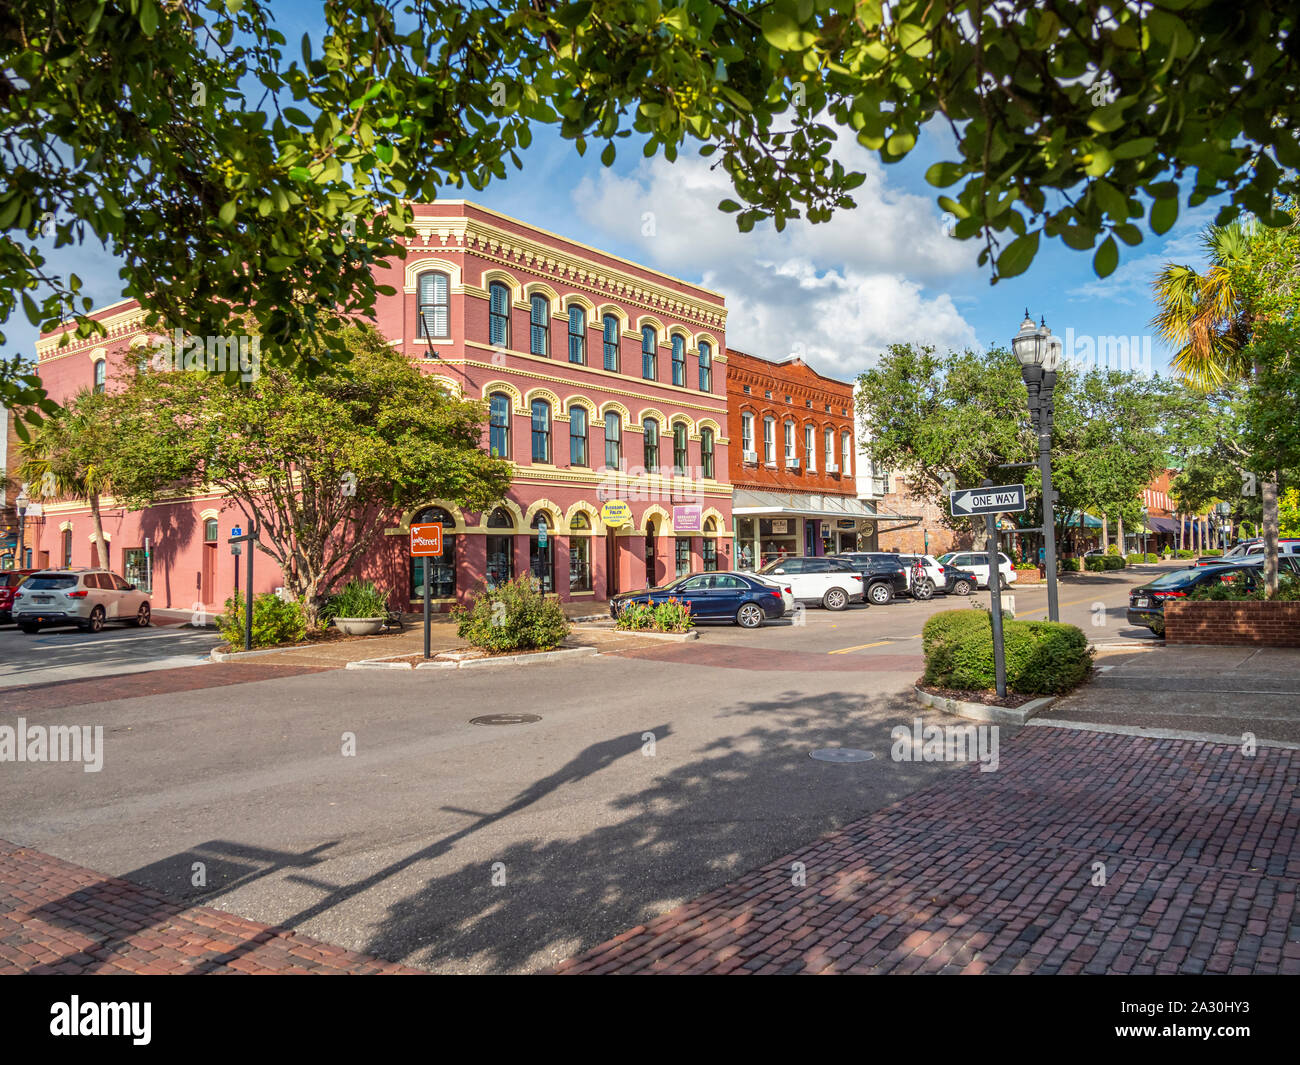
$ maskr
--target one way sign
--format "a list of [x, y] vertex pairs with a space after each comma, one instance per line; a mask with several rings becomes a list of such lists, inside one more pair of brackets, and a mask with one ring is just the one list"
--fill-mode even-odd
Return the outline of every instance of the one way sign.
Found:
[[1027, 508], [1024, 484], [1017, 484], [955, 491], [950, 493], [951, 513], [955, 516], [968, 516], [1023, 511]]

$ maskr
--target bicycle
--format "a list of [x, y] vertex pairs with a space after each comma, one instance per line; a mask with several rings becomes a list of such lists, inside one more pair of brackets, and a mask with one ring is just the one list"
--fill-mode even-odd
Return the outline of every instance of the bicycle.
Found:
[[935, 586], [933, 580], [929, 577], [922, 560], [918, 558], [912, 565], [910, 579], [910, 587], [913, 598], [919, 601], [926, 601], [932, 598], [935, 592]]

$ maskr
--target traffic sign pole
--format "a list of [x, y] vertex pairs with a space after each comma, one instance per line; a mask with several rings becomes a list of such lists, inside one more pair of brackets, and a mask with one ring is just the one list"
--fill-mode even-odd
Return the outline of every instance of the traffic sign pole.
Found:
[[1002, 610], [1001, 604], [1000, 553], [996, 516], [988, 513], [985, 518], [989, 542], [988, 562], [989, 570], [988, 586], [990, 592], [996, 692], [1001, 698], [1006, 696], [1006, 680]]
[[423, 560], [423, 656], [426, 661], [431, 658], [431, 599], [430, 558], [426, 556]]
[[410, 526], [410, 557], [422, 559], [424, 640], [423, 656], [426, 661], [431, 658], [431, 577], [432, 559], [442, 556], [443, 550], [442, 526], [438, 523], [419, 523]]

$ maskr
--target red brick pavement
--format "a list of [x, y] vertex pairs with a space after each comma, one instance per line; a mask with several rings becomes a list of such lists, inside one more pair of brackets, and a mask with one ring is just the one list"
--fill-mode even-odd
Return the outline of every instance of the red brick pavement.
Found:
[[33, 974], [415, 974], [415, 970], [203, 906], [187, 906], [146, 887], [103, 875], [34, 850], [0, 840], [0, 974], [26, 973]]
[[320, 671], [333, 667], [313, 666], [261, 665], [247, 663], [215, 663], [115, 675], [109, 678], [94, 678], [0, 688], [0, 705], [4, 710], [15, 713], [121, 700], [159, 694], [171, 694], [294, 676]]
[[[700, 898], [560, 965], [563, 973], [1300, 973], [1300, 846], [1300, 752], [1263, 748], [1251, 759], [1232, 746], [1034, 728], [1001, 745], [1001, 767], [990, 774], [971, 767]], [[806, 887], [792, 885], [793, 863], [806, 867]], [[1105, 886], [1093, 886], [1096, 862], [1105, 863]]]
[[765, 648], [748, 648], [691, 642], [686, 644], [661, 646], [616, 652], [622, 656], [663, 661], [681, 665], [739, 669], [747, 671], [766, 671], [847, 672], [860, 674], [866, 671], [898, 671], [915, 669], [919, 673], [925, 664], [918, 641], [912, 653], [885, 653], [832, 655], [822, 652], [789, 651]]

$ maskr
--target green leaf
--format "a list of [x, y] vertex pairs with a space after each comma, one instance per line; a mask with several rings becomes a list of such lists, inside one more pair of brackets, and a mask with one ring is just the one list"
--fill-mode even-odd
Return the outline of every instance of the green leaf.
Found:
[[1166, 233], [1174, 224], [1177, 219], [1179, 210], [1179, 203], [1176, 197], [1155, 200], [1150, 207], [1150, 224], [1152, 231], [1158, 235]]
[[224, 224], [229, 224], [234, 220], [237, 210], [237, 201], [232, 199], [223, 204], [218, 213], [219, 220]]
[[1113, 273], [1118, 263], [1118, 246], [1112, 236], [1107, 236], [1106, 240], [1100, 246], [1094, 257], [1093, 266], [1098, 277], [1106, 277]]
[[951, 162], [942, 161], [934, 164], [928, 168], [925, 174], [925, 179], [930, 185], [941, 188], [950, 186], [962, 178], [962, 164]]
[[159, 15], [154, 0], [141, 0], [139, 11], [139, 22], [144, 35], [151, 38], [156, 34], [159, 23]]
[[1033, 231], [1017, 238], [1008, 245], [999, 256], [997, 262], [997, 270], [999, 278], [1008, 278], [1024, 273], [1035, 257], [1039, 244], [1039, 231]]
[[772, 11], [764, 15], [761, 25], [763, 36], [773, 47], [786, 52], [802, 52], [810, 48], [816, 39], [815, 35], [804, 30], [790, 12]]

